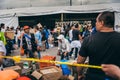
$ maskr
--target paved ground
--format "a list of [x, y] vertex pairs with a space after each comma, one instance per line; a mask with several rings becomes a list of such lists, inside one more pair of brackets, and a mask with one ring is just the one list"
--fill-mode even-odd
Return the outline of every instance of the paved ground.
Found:
[[56, 60], [60, 60], [60, 56], [57, 55], [57, 51], [58, 51], [57, 47], [53, 47], [53, 48], [48, 49], [44, 52], [41, 52], [41, 54], [42, 56], [47, 55], [56, 56]]
[[[60, 56], [57, 55], [57, 51], [58, 51], [57, 47], [53, 47], [49, 49], [45, 49], [47, 50], [43, 52], [42, 50], [41, 52], [41, 56], [49, 55], [52, 56], [56, 56], [56, 60], [59, 61], [60, 60]], [[12, 56], [16, 56], [20, 55], [20, 49], [16, 49], [18, 50], [13, 50], [12, 52]], [[73, 53], [72, 58], [69, 59], [71, 60], [75, 59], [74, 58], [73, 54], [74, 56], [74, 50]], [[23, 57], [24, 57], [24, 56], [23, 55]]]
[[[41, 55], [43, 56], [47, 55], [56, 56], [56, 60], [60, 60], [60, 56], [57, 56], [57, 47], [52, 47], [54, 48], [46, 49], [47, 50], [43, 52], [42, 50]], [[15, 55], [13, 56], [18, 56], [20, 53], [20, 49], [19, 49], [12, 51], [12, 56]]]

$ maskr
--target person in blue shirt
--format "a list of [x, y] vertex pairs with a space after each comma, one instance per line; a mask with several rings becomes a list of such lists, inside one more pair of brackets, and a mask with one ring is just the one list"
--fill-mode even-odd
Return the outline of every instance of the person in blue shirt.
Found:
[[92, 29], [92, 34], [95, 34], [97, 31], [95, 25]]
[[35, 38], [37, 42], [37, 46], [38, 56], [39, 59], [41, 57], [40, 50], [41, 52], [42, 41], [41, 43], [42, 36], [40, 31], [39, 30], [38, 26], [35, 26], [34, 28], [35, 34]]
[[45, 42], [46, 49], [49, 49], [49, 45], [48, 40], [50, 33], [45, 25], [44, 29], [46, 40], [46, 44]]

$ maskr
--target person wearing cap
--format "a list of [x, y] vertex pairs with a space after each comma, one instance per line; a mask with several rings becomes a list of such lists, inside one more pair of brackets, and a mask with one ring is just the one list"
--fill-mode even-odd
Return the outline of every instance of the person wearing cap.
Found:
[[24, 35], [23, 33], [21, 40], [21, 45], [24, 50], [24, 52], [28, 57], [33, 58], [34, 56], [34, 52], [37, 51], [37, 46], [34, 34], [32, 33], [30, 33], [30, 29], [29, 26], [25, 26], [23, 27], [24, 31]]
[[70, 51], [70, 44], [68, 40], [66, 39], [65, 39], [64, 35], [60, 34], [62, 35], [60, 35], [57, 37], [58, 41], [58, 52], [61, 53], [61, 60], [65, 59], [69, 60], [69, 54], [68, 54]]

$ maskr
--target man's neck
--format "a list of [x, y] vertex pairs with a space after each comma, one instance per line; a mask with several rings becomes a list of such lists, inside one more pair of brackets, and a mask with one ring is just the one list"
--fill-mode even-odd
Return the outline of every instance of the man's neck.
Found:
[[102, 32], [113, 32], [114, 31], [113, 28], [104, 27], [99, 31]]
[[29, 35], [31, 33], [25, 33]]
[[35, 32], [40, 32], [38, 30]]
[[73, 29], [76, 30], [78, 30], [78, 28]]

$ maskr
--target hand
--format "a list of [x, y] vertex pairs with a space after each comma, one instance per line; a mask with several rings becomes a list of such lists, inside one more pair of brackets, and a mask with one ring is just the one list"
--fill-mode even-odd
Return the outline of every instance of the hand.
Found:
[[60, 56], [61, 55], [59, 50], [58, 49], [57, 55]]
[[67, 52], [64, 52], [64, 56], [68, 55], [67, 54]]
[[85, 77], [83, 75], [79, 75], [78, 78], [78, 80], [81, 80]]
[[120, 68], [115, 65], [109, 64], [103, 64], [102, 66], [102, 70], [106, 73], [105, 74], [114, 78], [120, 79]]
[[37, 50], [40, 51], [41, 49], [41, 47], [39, 46], [37, 46]]

